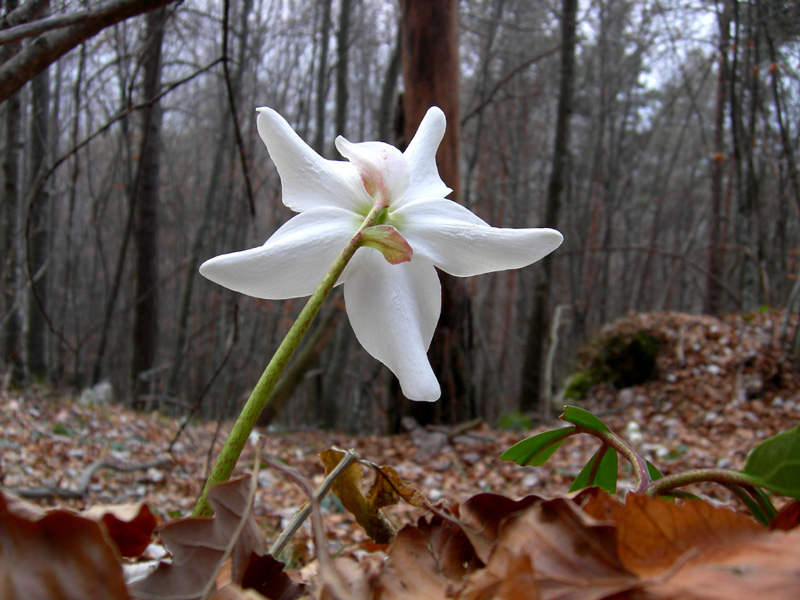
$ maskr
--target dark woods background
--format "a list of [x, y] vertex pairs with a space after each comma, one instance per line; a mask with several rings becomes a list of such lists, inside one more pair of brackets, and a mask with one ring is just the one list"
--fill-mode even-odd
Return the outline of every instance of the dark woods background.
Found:
[[456, 199], [496, 226], [554, 226], [563, 232], [567, 241], [550, 259], [525, 270], [464, 279], [444, 278], [444, 312], [430, 353], [445, 393], [439, 404], [408, 406], [387, 370], [367, 355], [354, 339], [337, 296], [329, 301], [297, 362], [277, 391], [280, 422], [293, 427], [334, 427], [363, 431], [390, 431], [408, 409], [424, 420], [453, 421], [538, 409], [573, 367], [575, 348], [607, 321], [631, 311], [727, 312], [786, 305], [800, 268], [800, 183], [797, 158], [800, 129], [800, 3], [771, 0], [460, 0], [350, 0], [132, 1], [5, 0], [0, 40], [1, 288], [0, 318], [5, 387], [42, 383], [77, 389], [110, 380], [119, 399], [139, 406], [214, 418], [237, 410], [302, 305], [302, 301], [264, 302], [232, 294], [197, 275], [198, 264], [212, 255], [257, 246], [293, 214], [280, 203], [279, 179], [255, 130], [255, 106], [274, 106], [316, 150], [333, 159], [335, 135], [405, 144], [430, 103], [442, 106], [450, 121], [438, 164]]

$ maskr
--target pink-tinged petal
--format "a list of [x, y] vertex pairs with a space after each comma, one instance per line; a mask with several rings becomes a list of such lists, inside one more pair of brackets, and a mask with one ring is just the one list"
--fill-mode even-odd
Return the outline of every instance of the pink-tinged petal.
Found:
[[416, 254], [421, 254], [442, 270], [454, 276], [471, 276], [489, 272], [520, 268], [539, 260], [557, 248], [563, 242], [563, 236], [556, 230], [544, 228], [533, 228], [517, 229], [492, 227], [466, 208], [450, 200], [424, 200], [407, 204], [393, 214], [391, 220], [408, 242]]
[[435, 106], [429, 109], [420, 124], [416, 133], [403, 154], [407, 162], [411, 176], [408, 188], [404, 196], [395, 200], [392, 205], [395, 209], [407, 203], [418, 199], [433, 198], [444, 198], [452, 191], [443, 181], [440, 177], [436, 163], [436, 153], [446, 130], [446, 119], [442, 110]]
[[324, 206], [334, 206], [362, 213], [372, 205], [372, 201], [365, 191], [358, 172], [354, 166], [346, 161], [334, 161], [325, 159], [304, 142], [280, 114], [269, 108], [263, 107], [258, 109], [257, 125], [259, 133], [267, 148], [280, 176], [282, 187], [282, 200], [286, 206], [297, 212]]
[[[202, 264], [199, 272], [212, 281], [234, 291], [259, 298], [277, 300], [311, 295], [356, 230], [360, 221], [360, 216], [340, 208], [314, 208], [298, 214], [276, 231], [263, 246], [215, 257]], [[343, 276], [338, 283], [345, 281]]]
[[361, 177], [363, 185], [366, 191], [372, 198], [381, 200], [384, 207], [388, 207], [392, 199], [401, 197], [408, 187], [410, 178], [408, 165], [402, 154], [398, 149], [383, 142], [373, 142], [353, 143], [339, 135], [334, 142], [340, 153], [356, 167]]
[[370, 248], [360, 248], [351, 263], [352, 268], [344, 288], [345, 304], [350, 322], [360, 343], [372, 356], [386, 365], [398, 378], [404, 395], [413, 400], [434, 401], [440, 397], [440, 388], [426, 354], [441, 311], [441, 290], [438, 275], [433, 266], [424, 259], [414, 257], [411, 261], [396, 265], [388, 264], [379, 252]]

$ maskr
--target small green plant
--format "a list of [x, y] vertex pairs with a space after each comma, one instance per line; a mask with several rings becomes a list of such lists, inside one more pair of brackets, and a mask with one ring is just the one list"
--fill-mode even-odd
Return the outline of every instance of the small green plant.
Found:
[[748, 508], [753, 516], [765, 524], [769, 524], [778, 512], [764, 490], [800, 500], [800, 424], [759, 443], [751, 452], [742, 472], [724, 469], [699, 469], [663, 476], [657, 468], [634, 450], [628, 443], [613, 432], [598, 418], [586, 410], [568, 405], [561, 416], [570, 426], [546, 431], [521, 441], [504, 452], [500, 458], [522, 465], [543, 466], [567, 438], [580, 434], [592, 435], [600, 441], [600, 447], [573, 481], [570, 492], [596, 486], [612, 494], [616, 493], [618, 474], [618, 456], [622, 456], [630, 465], [636, 493], [665, 497], [690, 497], [682, 488], [696, 483], [711, 482], [722, 485], [731, 490]]
[[498, 428], [504, 431], [520, 432], [532, 428], [533, 424], [531, 419], [526, 414], [517, 411], [501, 415], [498, 421]]

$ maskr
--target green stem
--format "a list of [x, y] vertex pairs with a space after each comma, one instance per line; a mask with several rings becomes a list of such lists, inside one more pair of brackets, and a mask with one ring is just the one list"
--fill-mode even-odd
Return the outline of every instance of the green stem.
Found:
[[614, 449], [630, 463], [632, 468], [632, 474], [634, 478], [634, 491], [638, 493], [642, 492], [651, 482], [650, 476], [646, 461], [624, 440], [609, 430], [604, 432], [575, 425], [577, 431], [595, 436], [599, 439], [606, 445]]
[[697, 469], [666, 476], [651, 483], [644, 490], [649, 496], [663, 495], [673, 490], [694, 484], [705, 482], [711, 482], [725, 485], [754, 486], [759, 485], [751, 477], [743, 473], [722, 469]]
[[252, 392], [235, 423], [204, 486], [193, 512], [193, 516], [208, 515], [212, 512], [207, 502], [208, 491], [214, 485], [228, 480], [236, 465], [247, 440], [270, 396], [281, 374], [286, 367], [312, 322], [321, 309], [323, 302], [335, 285], [350, 260], [363, 242], [362, 231], [376, 224], [385, 206], [378, 200], [366, 216], [361, 225], [340, 254], [308, 301], [271, 359]]

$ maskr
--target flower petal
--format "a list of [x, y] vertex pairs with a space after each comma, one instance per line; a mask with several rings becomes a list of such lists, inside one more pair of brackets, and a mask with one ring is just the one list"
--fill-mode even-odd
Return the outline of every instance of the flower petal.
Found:
[[286, 206], [297, 212], [321, 206], [335, 206], [358, 212], [370, 208], [372, 201], [364, 189], [358, 172], [354, 166], [346, 161], [334, 161], [325, 159], [304, 142], [285, 120], [282, 116], [270, 108], [263, 107], [258, 109], [257, 128], [279, 173], [282, 185], [282, 200]]
[[563, 242], [563, 237], [557, 230], [542, 228], [531, 228], [517, 229], [492, 227], [466, 208], [452, 201], [443, 200], [422, 200], [407, 204], [393, 214], [391, 220], [412, 247], [413, 251], [426, 257], [435, 265], [451, 275], [460, 276], [471, 276], [489, 272], [520, 268], [539, 260], [557, 248]]
[[410, 178], [408, 164], [399, 149], [382, 142], [371, 142], [353, 143], [339, 135], [334, 142], [340, 153], [354, 165], [360, 174], [366, 192], [373, 198], [380, 199], [384, 202], [383, 206], [387, 208], [392, 199], [402, 197], [408, 187]]
[[[292, 218], [274, 233], [263, 246], [218, 256], [208, 260], [200, 268], [200, 273], [212, 281], [237, 292], [264, 299], [283, 299], [307, 296], [314, 291], [341, 251], [355, 232], [361, 220], [359, 216], [340, 208], [328, 207], [310, 209]], [[344, 282], [344, 275], [338, 283]]]
[[356, 268], [351, 270], [344, 288], [345, 303], [349, 319], [359, 342], [372, 356], [386, 365], [398, 378], [404, 395], [413, 400], [434, 401], [440, 397], [440, 388], [426, 355], [441, 309], [441, 290], [438, 275], [430, 263], [415, 256], [411, 261], [396, 265], [388, 264], [379, 252], [370, 248], [360, 248], [350, 264]]
[[418, 199], [429, 198], [444, 198], [452, 191], [443, 181], [440, 177], [436, 163], [436, 153], [444, 135], [446, 127], [446, 119], [444, 113], [439, 107], [433, 106], [427, 112], [419, 126], [416, 133], [403, 154], [408, 164], [411, 177], [408, 188], [404, 196], [395, 200], [392, 205], [395, 209], [407, 203]]

